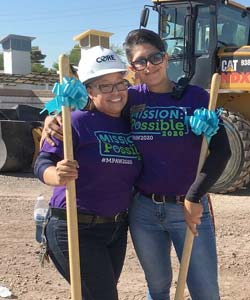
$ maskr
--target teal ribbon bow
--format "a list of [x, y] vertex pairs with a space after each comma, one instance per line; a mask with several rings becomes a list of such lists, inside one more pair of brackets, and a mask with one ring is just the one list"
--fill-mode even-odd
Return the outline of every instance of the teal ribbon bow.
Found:
[[215, 110], [217, 111], [213, 111], [203, 108], [199, 109], [195, 109], [193, 116], [186, 116], [185, 120], [186, 124], [190, 126], [191, 130], [197, 135], [205, 134], [204, 135], [207, 140], [209, 144], [210, 141], [212, 136], [216, 134], [219, 128], [219, 117], [221, 114], [223, 110], [222, 108]]
[[62, 110], [62, 106], [66, 106], [72, 109], [78, 110], [82, 109], [87, 105], [88, 101], [88, 94], [86, 89], [84, 85], [78, 80], [74, 78], [64, 77], [63, 80], [63, 84], [55, 83], [52, 91], [56, 96], [45, 104], [43, 109], [40, 114], [47, 110], [49, 114], [54, 113], [59, 114]]

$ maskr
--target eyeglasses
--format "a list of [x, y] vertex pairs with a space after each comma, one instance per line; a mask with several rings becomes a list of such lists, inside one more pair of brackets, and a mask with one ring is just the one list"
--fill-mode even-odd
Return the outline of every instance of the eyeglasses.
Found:
[[124, 91], [128, 89], [129, 84], [127, 80], [123, 80], [115, 84], [104, 84], [94, 85], [90, 85], [90, 87], [94, 87], [98, 88], [101, 92], [105, 94], [106, 93], [112, 93], [114, 89], [115, 86], [116, 88], [116, 90], [119, 91]]
[[145, 69], [147, 65], [148, 61], [149, 62], [154, 65], [158, 65], [162, 63], [164, 58], [165, 52], [158, 52], [151, 55], [146, 58], [141, 58], [133, 62], [131, 62], [132, 67], [137, 71], [141, 71]]

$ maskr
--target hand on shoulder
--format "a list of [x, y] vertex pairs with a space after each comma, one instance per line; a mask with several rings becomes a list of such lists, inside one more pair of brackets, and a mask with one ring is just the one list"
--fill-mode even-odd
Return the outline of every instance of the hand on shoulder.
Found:
[[41, 147], [45, 139], [50, 145], [54, 146], [55, 144], [53, 140], [52, 141], [52, 137], [54, 137], [60, 140], [63, 140], [62, 121], [62, 120], [61, 116], [57, 115], [59, 116], [47, 116], [44, 122], [44, 126], [40, 142], [40, 147]]

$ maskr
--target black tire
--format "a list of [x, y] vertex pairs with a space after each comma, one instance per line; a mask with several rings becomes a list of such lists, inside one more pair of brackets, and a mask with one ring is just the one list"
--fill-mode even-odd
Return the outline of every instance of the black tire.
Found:
[[225, 193], [232, 192], [244, 186], [249, 182], [250, 178], [250, 124], [243, 116], [238, 113], [224, 111], [222, 116], [228, 136], [231, 148], [232, 155], [224, 171], [220, 177], [215, 184], [211, 187], [210, 192], [217, 193]]
[[0, 120], [1, 125], [0, 126], [1, 133], [0, 134], [0, 172], [19, 171], [30, 170], [34, 152], [34, 143], [32, 135], [32, 124], [29, 122], [22, 121], [4, 120]]

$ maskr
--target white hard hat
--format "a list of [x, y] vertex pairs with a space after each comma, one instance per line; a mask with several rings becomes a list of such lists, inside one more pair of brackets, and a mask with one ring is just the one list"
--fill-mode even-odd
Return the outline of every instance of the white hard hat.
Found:
[[79, 63], [78, 68], [78, 76], [80, 81], [84, 83], [90, 80], [100, 76], [117, 72], [123, 72], [127, 71], [126, 66], [115, 52], [110, 49], [107, 49], [100, 46], [96, 46], [83, 51], [82, 52], [82, 56]]

